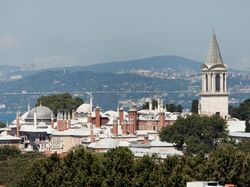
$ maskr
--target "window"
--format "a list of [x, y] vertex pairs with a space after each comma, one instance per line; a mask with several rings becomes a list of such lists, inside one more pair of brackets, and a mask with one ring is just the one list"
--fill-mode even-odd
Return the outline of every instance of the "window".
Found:
[[216, 92], [219, 92], [220, 90], [220, 75], [218, 74], [217, 73], [215, 79], [215, 83], [216, 89], [215, 87]]

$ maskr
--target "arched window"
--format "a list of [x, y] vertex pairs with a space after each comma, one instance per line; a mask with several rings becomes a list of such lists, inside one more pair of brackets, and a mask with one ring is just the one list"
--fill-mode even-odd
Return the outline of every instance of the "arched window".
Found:
[[218, 74], [216, 74], [215, 81], [215, 85], [216, 89], [215, 87], [216, 92], [219, 92], [220, 90], [220, 75]]
[[206, 91], [208, 91], [208, 75], [206, 73], [205, 79]]

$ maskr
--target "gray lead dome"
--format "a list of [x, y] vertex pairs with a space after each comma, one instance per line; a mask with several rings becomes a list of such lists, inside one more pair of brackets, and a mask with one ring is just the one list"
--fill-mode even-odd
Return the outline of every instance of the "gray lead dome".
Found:
[[29, 111], [29, 112], [26, 119], [30, 119], [28, 120], [34, 119], [34, 113], [36, 110], [36, 115], [38, 120], [50, 120], [53, 113], [48, 107], [42, 106], [38, 106], [36, 107]]

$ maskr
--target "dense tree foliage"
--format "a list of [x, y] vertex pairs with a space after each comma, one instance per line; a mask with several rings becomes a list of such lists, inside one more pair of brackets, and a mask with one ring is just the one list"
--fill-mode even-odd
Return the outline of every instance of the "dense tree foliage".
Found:
[[6, 124], [5, 123], [0, 121], [0, 128], [2, 128], [6, 127]]
[[195, 114], [198, 114], [198, 109], [199, 101], [196, 99], [192, 101], [192, 103], [191, 112]]
[[186, 182], [190, 181], [205, 180], [212, 180], [219, 181], [220, 184], [231, 183], [237, 184], [239, 187], [246, 186], [250, 183], [249, 173], [250, 169], [250, 155], [229, 144], [221, 144], [207, 156], [199, 155], [174, 156], [168, 157], [164, 160], [160, 160], [154, 155], [135, 159], [129, 149], [125, 148], [119, 148], [113, 149], [105, 153], [97, 153], [89, 151], [82, 147], [79, 147], [73, 150], [64, 158], [60, 158], [55, 154], [48, 158], [44, 158], [33, 164], [16, 186], [45, 186], [49, 187], [56, 186], [131, 186], [170, 186], [181, 187], [186, 186]]
[[230, 115], [233, 117], [243, 120], [250, 119], [250, 99], [249, 99], [245, 100], [245, 101], [241, 103], [239, 107], [234, 107], [230, 106], [229, 109]]
[[5, 147], [0, 147], [0, 184], [4, 184], [8, 187], [9, 186], [18, 186], [17, 184], [25, 173], [29, 170], [30, 166], [31, 165], [36, 162], [41, 158], [44, 157], [40, 154], [36, 153], [29, 153], [21, 154], [20, 150], [15, 147], [9, 146], [3, 146]]
[[[227, 123], [223, 119], [218, 116], [214, 116], [210, 117], [206, 116], [201, 116], [194, 114], [185, 118], [179, 117], [174, 124], [175, 125], [164, 127], [160, 133], [161, 140], [174, 143], [183, 150], [186, 148], [186, 153], [195, 153], [193, 154], [202, 153], [207, 153], [214, 149], [222, 139], [227, 137], [227, 133], [225, 129]], [[183, 147], [185, 143], [186, 147]]]
[[250, 154], [250, 140], [248, 139], [244, 139], [242, 140], [237, 144], [237, 148], [241, 151], [245, 153], [246, 153]]
[[64, 93], [62, 94], [55, 94], [47, 96], [42, 96], [39, 98], [37, 100], [36, 106], [38, 106], [41, 104], [50, 108], [54, 113], [56, 116], [58, 111], [72, 112], [72, 110], [74, 110], [83, 103], [83, 100], [81, 98], [72, 96], [68, 93]]
[[177, 105], [170, 103], [171, 104], [166, 104], [166, 108], [168, 112], [182, 112], [182, 106], [181, 105]]
[[19, 155], [22, 152], [17, 148], [18, 147], [12, 146], [4, 145], [6, 146], [0, 147], [0, 161], [7, 160], [8, 160]]
[[[152, 102], [152, 109], [156, 109], [158, 107], [158, 103], [157, 100], [153, 99]], [[142, 106], [142, 109], [149, 109], [149, 102], [145, 102]]]

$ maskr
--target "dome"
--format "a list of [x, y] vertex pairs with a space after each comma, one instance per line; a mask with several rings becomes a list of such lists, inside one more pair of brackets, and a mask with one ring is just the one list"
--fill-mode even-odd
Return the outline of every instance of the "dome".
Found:
[[26, 119], [34, 119], [34, 112], [36, 111], [37, 120], [50, 120], [53, 113], [48, 107], [43, 106], [39, 106], [37, 107], [36, 107], [30, 110], [27, 115]]
[[76, 113], [87, 113], [91, 111], [92, 111], [91, 105], [89, 104], [85, 104], [85, 103], [81, 105], [77, 108]]

